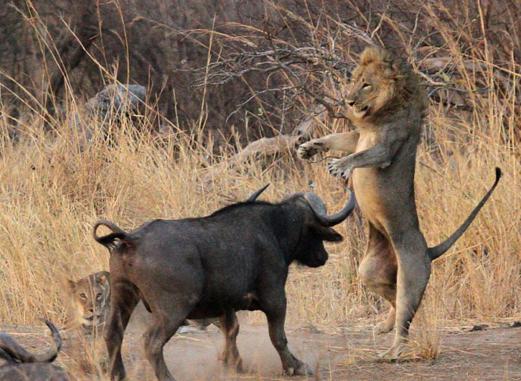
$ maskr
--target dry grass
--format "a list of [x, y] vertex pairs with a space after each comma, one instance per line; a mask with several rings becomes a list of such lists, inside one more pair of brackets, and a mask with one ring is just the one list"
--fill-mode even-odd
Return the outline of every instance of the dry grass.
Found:
[[[345, 200], [343, 185], [327, 175], [323, 164], [298, 163], [294, 156], [288, 155], [271, 162], [265, 160], [246, 164], [239, 170], [224, 170], [208, 187], [201, 181], [209, 164], [227, 157], [212, 157], [213, 150], [204, 143], [204, 126], [191, 134], [179, 132], [161, 138], [149, 132], [152, 122], [143, 121], [141, 133], [128, 120], [115, 130], [115, 142], [108, 143], [99, 130], [87, 145], [66, 120], [49, 120], [53, 134], [45, 133], [42, 124], [50, 118], [42, 111], [25, 121], [21, 139], [18, 143], [8, 138], [8, 119], [0, 120], [0, 323], [34, 324], [43, 316], [61, 324], [65, 321], [62, 287], [65, 276], [77, 278], [108, 267], [108, 253], [91, 238], [91, 227], [100, 216], [113, 220], [126, 229], [153, 218], [176, 218], [205, 215], [233, 200], [243, 199], [252, 191], [269, 182], [273, 185], [263, 194], [263, 199], [278, 201], [285, 195], [308, 189], [309, 180], [316, 182], [316, 190], [331, 210], [340, 208]], [[417, 320], [412, 349], [418, 358], [435, 358], [439, 350], [438, 320], [490, 320], [521, 315], [521, 305], [517, 290], [521, 289], [521, 152], [515, 132], [521, 123], [517, 120], [516, 89], [513, 85], [512, 93], [499, 97], [492, 91], [488, 97], [475, 98], [474, 113], [450, 113], [440, 104], [432, 103], [427, 122], [429, 144], [423, 142], [419, 150], [416, 179], [417, 201], [423, 231], [431, 245], [438, 243], [457, 228], [493, 181], [495, 166], [500, 166], [505, 174], [499, 187], [471, 227], [449, 253], [435, 263], [422, 315]], [[346, 241], [330, 247], [330, 261], [321, 269], [292, 268], [287, 287], [289, 304], [289, 324], [311, 324], [321, 327], [345, 325], [355, 319], [379, 319], [386, 308], [381, 300], [367, 293], [358, 280], [356, 270], [365, 246], [364, 225], [358, 215], [339, 227]], [[68, 95], [66, 115], [83, 114], [75, 97]], [[520, 77], [514, 64], [506, 75], [515, 85]], [[338, 129], [337, 123], [324, 126], [324, 132]], [[476, 62], [493, 65], [480, 55]], [[470, 79], [464, 86], [473, 91], [473, 83]], [[489, 81], [493, 89], [495, 79], [491, 71]]]

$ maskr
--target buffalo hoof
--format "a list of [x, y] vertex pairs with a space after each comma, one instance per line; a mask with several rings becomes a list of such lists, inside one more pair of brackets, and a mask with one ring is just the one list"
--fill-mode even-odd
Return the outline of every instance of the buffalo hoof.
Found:
[[223, 364], [226, 368], [235, 370], [238, 373], [243, 373], [244, 371], [242, 359], [240, 357], [238, 358], [228, 357], [224, 354], [219, 354], [218, 358]]
[[289, 368], [285, 370], [285, 373], [289, 376], [309, 376], [313, 375], [313, 371], [311, 369], [307, 364], [303, 363], [299, 363], [297, 367], [295, 368]]
[[[236, 364], [234, 368], [237, 373], [244, 373], [244, 367], [243, 369], [242, 359], [239, 359], [236, 363]], [[232, 367], [231, 365], [230, 367]]]

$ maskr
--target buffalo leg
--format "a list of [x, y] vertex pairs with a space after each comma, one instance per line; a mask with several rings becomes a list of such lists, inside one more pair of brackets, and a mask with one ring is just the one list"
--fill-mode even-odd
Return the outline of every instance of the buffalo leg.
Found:
[[269, 333], [271, 341], [278, 353], [280, 357], [285, 373], [291, 376], [294, 375], [310, 375], [313, 373], [307, 365], [295, 357], [290, 351], [287, 344], [287, 340], [284, 327], [286, 311], [286, 302], [285, 297], [281, 298], [279, 297], [282, 301], [278, 308], [273, 308], [273, 305], [269, 310], [265, 310], [267, 317], [269, 328]]
[[147, 359], [153, 367], [155, 374], [159, 381], [175, 381], [175, 379], [168, 369], [165, 362], [163, 352], [164, 346], [175, 333], [182, 324], [186, 316], [181, 317], [183, 318], [171, 319], [172, 318], [163, 319], [158, 325], [157, 323], [145, 332], [144, 337], [145, 354]]
[[121, 347], [125, 330], [131, 315], [139, 300], [139, 296], [138, 289], [132, 284], [128, 282], [114, 282], [111, 286], [111, 307], [104, 335], [107, 348], [110, 365], [109, 366], [111, 380], [124, 380], [126, 375], [124, 366], [121, 355]]
[[242, 370], [242, 361], [237, 346], [236, 339], [239, 332], [239, 323], [235, 311], [229, 309], [220, 319], [220, 328], [224, 335], [225, 339], [225, 344], [223, 352], [220, 358], [226, 366], [233, 367], [240, 373]]
[[[168, 369], [165, 362], [163, 352], [164, 346], [176, 332], [183, 323], [192, 309], [195, 303], [195, 299], [190, 302], [185, 299], [182, 295], [167, 293], [161, 293], [157, 291], [152, 309], [155, 320], [154, 324], [144, 333], [144, 340], [145, 354], [147, 359], [153, 367], [155, 374], [159, 381], [175, 381], [175, 379]], [[185, 292], [190, 293], [191, 289]]]

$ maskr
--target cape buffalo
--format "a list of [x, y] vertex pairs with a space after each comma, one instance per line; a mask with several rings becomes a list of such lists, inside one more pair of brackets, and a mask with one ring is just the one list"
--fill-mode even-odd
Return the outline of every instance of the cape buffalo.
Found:
[[[174, 381], [164, 362], [163, 348], [185, 319], [195, 319], [219, 317], [226, 344], [222, 357], [225, 364], [241, 369], [241, 360], [236, 344], [239, 326], [235, 310], [262, 310], [267, 316], [270, 338], [280, 357], [285, 372], [289, 375], [311, 374], [310, 368], [294, 356], [288, 348], [284, 327], [286, 308], [285, 286], [289, 265], [294, 261], [310, 267], [323, 266], [329, 257], [322, 241], [339, 242], [343, 237], [331, 228], [346, 219], [356, 205], [353, 193], [342, 210], [334, 215], [328, 215], [321, 199], [313, 193], [297, 193], [278, 203], [255, 201], [262, 188], [245, 202], [236, 203], [219, 210], [206, 217], [175, 220], [154, 220], [131, 232], [125, 232], [112, 222], [98, 221], [93, 230], [95, 240], [109, 249], [112, 282], [111, 309], [107, 323], [105, 337], [110, 359], [111, 380], [122, 380], [126, 376], [121, 354], [123, 335], [131, 314], [140, 298], [151, 311], [155, 321], [144, 335], [145, 353], [160, 381]], [[97, 236], [97, 229], [103, 225], [113, 232], [104, 236]]]

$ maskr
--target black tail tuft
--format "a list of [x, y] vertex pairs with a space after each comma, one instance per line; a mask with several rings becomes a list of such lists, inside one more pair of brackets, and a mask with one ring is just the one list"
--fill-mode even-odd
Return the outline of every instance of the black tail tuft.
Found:
[[498, 182], [502, 175], [502, 171], [501, 168], [497, 167], [495, 168], [496, 176], [496, 183]]

